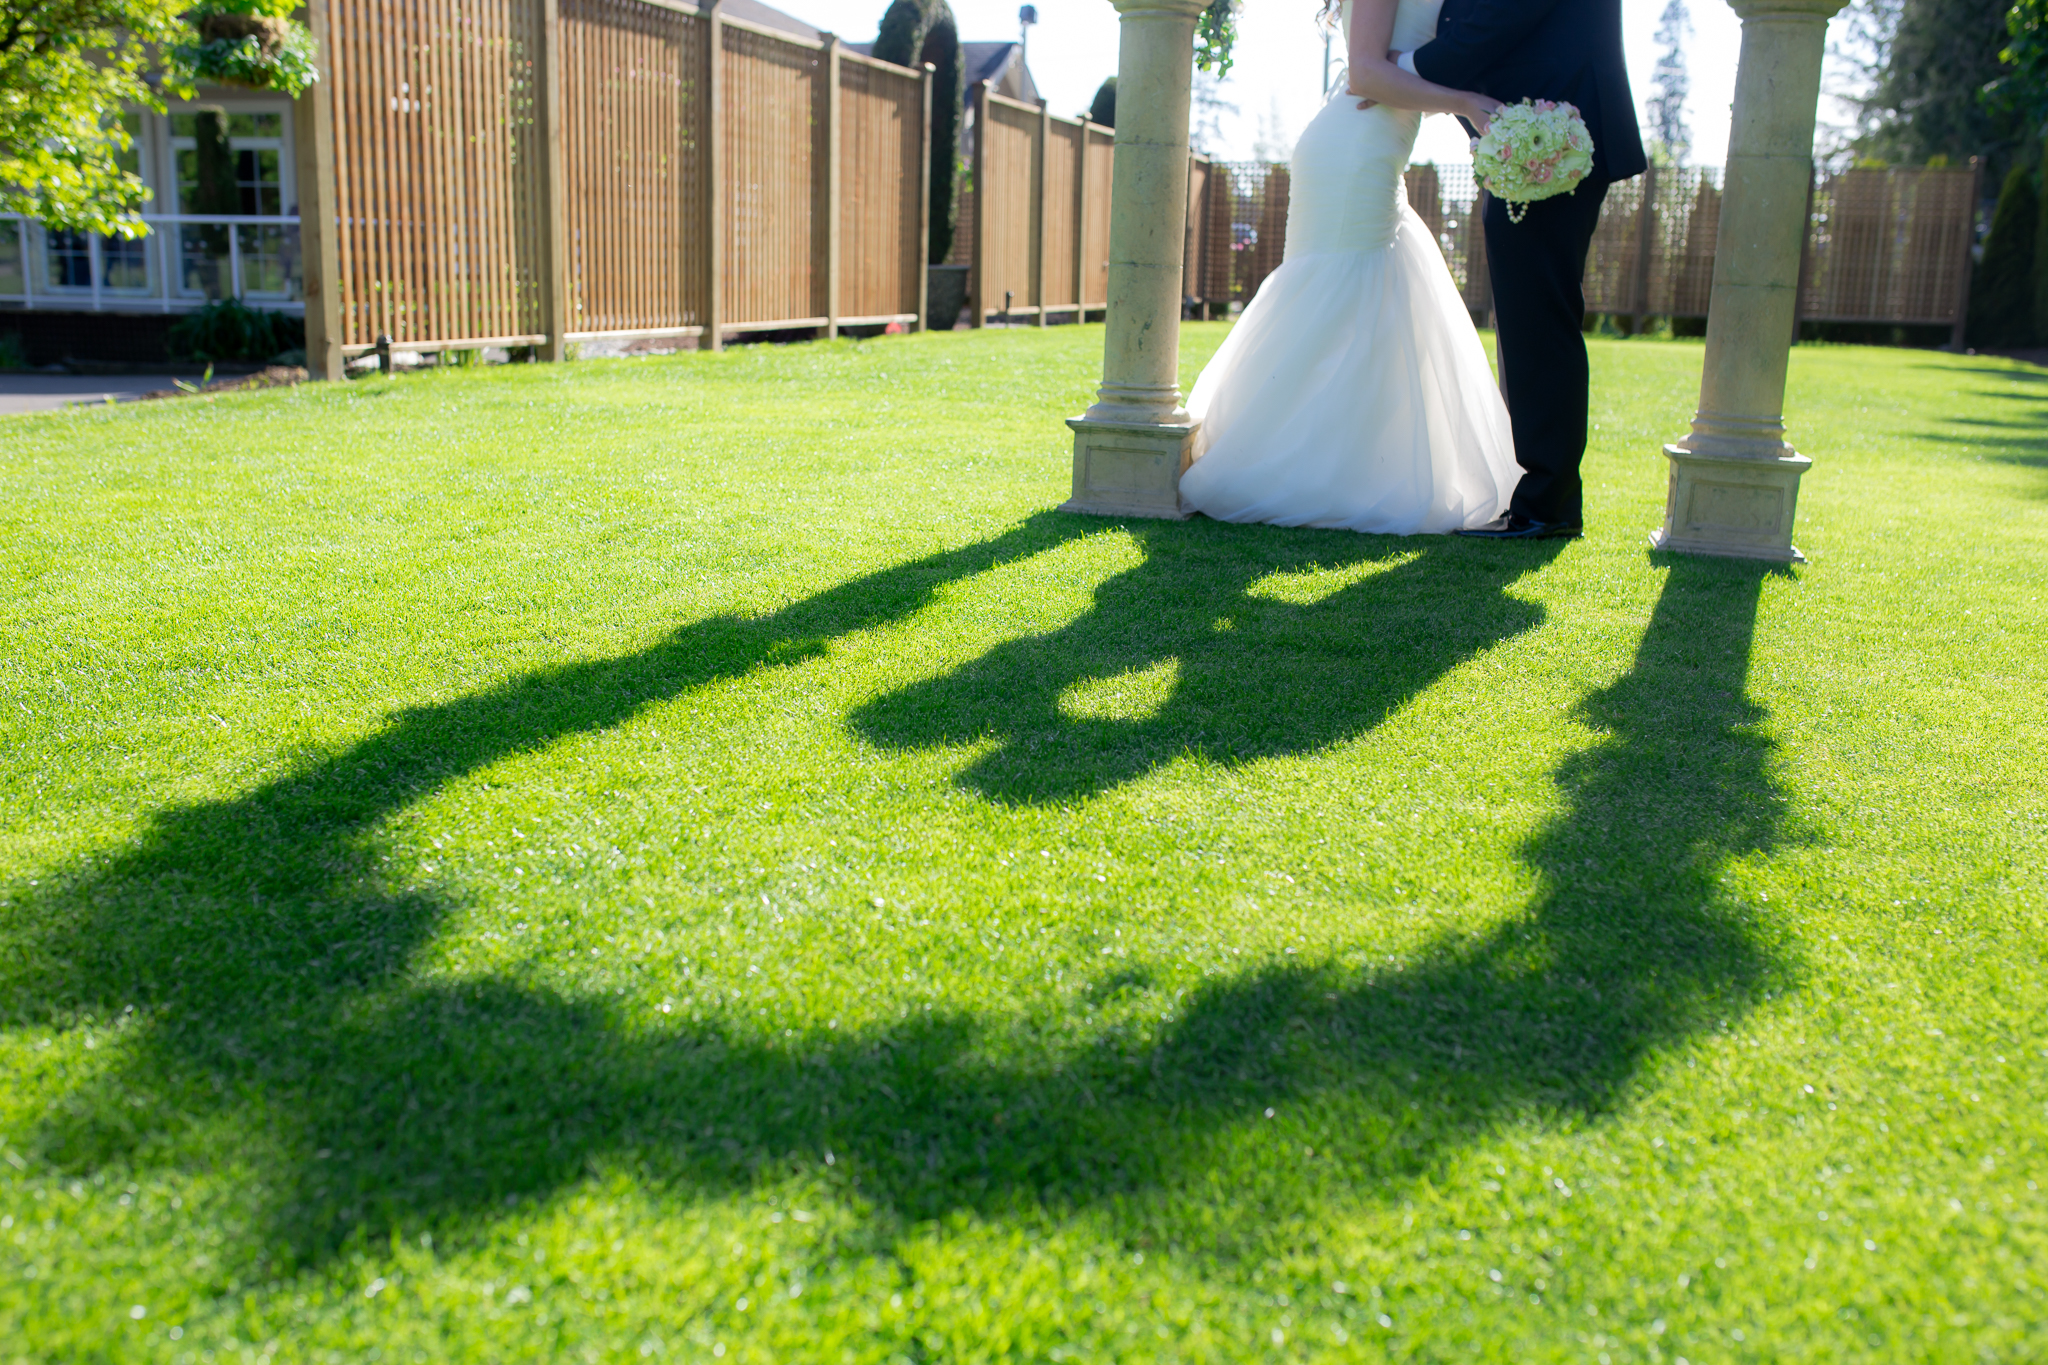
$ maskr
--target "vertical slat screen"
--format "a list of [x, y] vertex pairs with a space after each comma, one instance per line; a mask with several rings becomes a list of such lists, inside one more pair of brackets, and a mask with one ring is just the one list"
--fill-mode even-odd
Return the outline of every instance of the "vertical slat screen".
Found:
[[335, 195], [343, 344], [362, 347], [386, 333], [399, 342], [525, 336], [536, 332], [540, 305], [533, 250], [541, 222], [535, 60], [539, 50], [539, 8], [529, 0], [335, 0], [331, 13], [332, 68], [335, 85]]
[[841, 263], [839, 313], [843, 318], [899, 318], [916, 313], [918, 276], [923, 267], [924, 249], [917, 233], [922, 175], [923, 84], [913, 73], [848, 54], [842, 57], [841, 76], [843, 129], [841, 136]]
[[1114, 154], [1114, 135], [1112, 130], [1091, 125], [1087, 130], [1086, 199], [1083, 252], [1084, 272], [1082, 301], [1085, 307], [1106, 308], [1108, 296], [1108, 265]]
[[725, 109], [720, 112], [728, 199], [724, 280], [726, 320], [729, 325], [824, 318], [826, 312], [820, 224], [823, 122], [820, 113], [823, 60], [821, 49], [776, 39], [729, 23], [723, 27]]
[[1006, 291], [1012, 296], [1013, 307], [1020, 311], [1031, 305], [1038, 246], [1034, 220], [1038, 188], [1036, 154], [1040, 117], [1038, 109], [994, 96], [988, 100], [988, 127], [976, 131], [986, 142], [986, 187], [977, 186], [978, 212], [988, 215], [986, 235], [991, 257], [985, 264], [985, 308], [991, 313], [1000, 312]]
[[1075, 171], [1083, 129], [1080, 123], [1059, 118], [1049, 120], [1049, 142], [1045, 152], [1042, 191], [1045, 197], [1042, 299], [1048, 309], [1066, 311], [1079, 306], [1078, 282], [1075, 277], [1075, 218], [1077, 179]]
[[561, 0], [564, 58], [565, 147], [571, 332], [585, 333], [689, 328], [701, 324], [705, 275], [698, 215], [701, 191], [700, 138], [702, 51], [706, 25], [701, 18], [631, 0]]

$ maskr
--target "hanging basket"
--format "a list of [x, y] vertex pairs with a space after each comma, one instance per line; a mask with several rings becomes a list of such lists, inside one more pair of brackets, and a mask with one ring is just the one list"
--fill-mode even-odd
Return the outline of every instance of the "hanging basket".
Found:
[[295, 97], [318, 79], [315, 47], [310, 30], [291, 18], [202, 7], [190, 14], [197, 39], [174, 47], [173, 58], [191, 80], [281, 93]]

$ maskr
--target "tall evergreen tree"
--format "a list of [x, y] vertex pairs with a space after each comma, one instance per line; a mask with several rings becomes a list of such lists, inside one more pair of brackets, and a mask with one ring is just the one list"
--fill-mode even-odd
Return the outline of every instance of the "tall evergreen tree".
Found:
[[1689, 154], [1691, 134], [1685, 114], [1690, 85], [1684, 46], [1694, 32], [1685, 0], [1669, 0], [1660, 18], [1656, 41], [1662, 50], [1652, 78], [1653, 96], [1646, 102], [1653, 139], [1674, 162], [1683, 163]]
[[2038, 199], [2032, 176], [2025, 167], [2014, 167], [2006, 177], [1985, 243], [1983, 259], [1973, 275], [1967, 326], [1969, 344], [1984, 347], [2023, 347], [2035, 344], [2034, 309]]
[[965, 88], [965, 75], [955, 17], [947, 0], [895, 0], [884, 14], [872, 53], [876, 58], [912, 68], [930, 62], [935, 68], [932, 97], [933, 111], [928, 262], [942, 263], [950, 253], [958, 221], [958, 187], [961, 173], [959, 143]]

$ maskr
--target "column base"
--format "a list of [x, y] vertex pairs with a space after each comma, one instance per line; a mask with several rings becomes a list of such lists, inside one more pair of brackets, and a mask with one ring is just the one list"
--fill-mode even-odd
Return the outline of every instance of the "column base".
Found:
[[1183, 520], [1192, 515], [1180, 506], [1178, 479], [1191, 462], [1193, 439], [1198, 424], [1162, 424], [1108, 421], [1080, 417], [1067, 419], [1074, 433], [1073, 496], [1059, 507], [1062, 511], [1094, 515]]
[[1800, 478], [1813, 462], [1783, 446], [1784, 454], [1772, 457], [1717, 455], [1666, 444], [1663, 451], [1671, 463], [1665, 525], [1649, 537], [1654, 548], [1668, 551], [1784, 563], [1805, 563], [1805, 557], [1790, 543]]

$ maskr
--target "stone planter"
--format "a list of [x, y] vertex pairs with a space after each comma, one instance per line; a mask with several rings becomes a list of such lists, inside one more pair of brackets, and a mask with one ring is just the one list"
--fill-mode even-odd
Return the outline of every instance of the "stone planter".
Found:
[[969, 266], [934, 265], [928, 266], [926, 330], [953, 330], [967, 302]]

